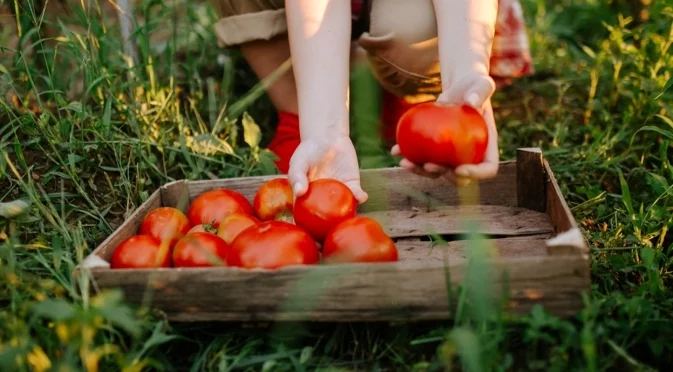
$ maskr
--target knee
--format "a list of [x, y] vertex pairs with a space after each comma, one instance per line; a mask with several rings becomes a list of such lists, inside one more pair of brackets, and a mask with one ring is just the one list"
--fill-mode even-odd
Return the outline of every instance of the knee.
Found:
[[370, 27], [369, 34], [375, 37], [384, 36], [393, 32], [397, 39], [401, 42], [413, 44], [433, 39], [437, 37], [437, 27], [433, 3], [433, 0], [372, 0], [370, 15]]
[[216, 35], [221, 46], [225, 47], [234, 46], [258, 40], [269, 40], [287, 32], [287, 26], [285, 17], [284, 0], [209, 0], [220, 19], [214, 26]]
[[437, 28], [432, 0], [373, 0], [370, 16], [370, 31], [363, 34], [358, 41], [366, 51], [374, 74], [383, 88], [411, 103], [428, 101], [436, 98], [441, 92], [441, 86], [437, 40]]

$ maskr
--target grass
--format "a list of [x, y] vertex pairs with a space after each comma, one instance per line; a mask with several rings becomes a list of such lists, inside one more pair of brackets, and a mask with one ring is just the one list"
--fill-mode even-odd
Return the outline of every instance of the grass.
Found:
[[[450, 367], [472, 370], [664, 370], [673, 363], [673, 302], [670, 295], [673, 240], [669, 231], [673, 226], [673, 117], [671, 105], [673, 98], [673, 8], [662, 1], [649, 5], [649, 20], [643, 23], [627, 1], [524, 0], [537, 74], [497, 93], [494, 99], [503, 159], [511, 159], [517, 147], [541, 146], [591, 247], [593, 289], [582, 312], [570, 320], [557, 319], [538, 308], [519, 321], [504, 320], [495, 306], [480, 306], [479, 275], [458, 295], [463, 307], [457, 322], [410, 327], [372, 324], [364, 326], [347, 325], [268, 330], [169, 324], [158, 313], [126, 303], [118, 292], [80, 293], [70, 275], [71, 269], [159, 185], [179, 178], [202, 179], [273, 173], [270, 155], [262, 149], [269, 139], [275, 114], [239, 55], [218, 50], [211, 28], [214, 16], [207, 4], [180, 0], [162, 3], [142, 0], [137, 7], [139, 60], [134, 64], [118, 52], [124, 50], [111, 16], [93, 5], [85, 9], [77, 2], [68, 22], [54, 25], [59, 37], [47, 40], [42, 10], [31, 2], [5, 2], [20, 9], [20, 47], [9, 42], [18, 33], [15, 26], [0, 28], [0, 203], [0, 236], [0, 369], [45, 371], [148, 370], [439, 370]], [[367, 95], [372, 82], [359, 73], [354, 77], [354, 137], [364, 167], [388, 166], [392, 160], [368, 136], [377, 106]]]

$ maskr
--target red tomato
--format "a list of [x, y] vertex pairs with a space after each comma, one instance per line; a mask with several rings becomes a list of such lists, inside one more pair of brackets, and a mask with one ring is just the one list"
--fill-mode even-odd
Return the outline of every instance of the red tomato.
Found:
[[233, 213], [253, 214], [251, 203], [240, 193], [232, 190], [220, 189], [205, 192], [194, 199], [189, 208], [187, 215], [192, 225], [205, 224], [212, 224], [214, 228], [217, 228], [222, 219]]
[[200, 224], [194, 226], [189, 230], [187, 234], [189, 234], [195, 232], [206, 232], [214, 234], [217, 234], [218, 229], [214, 228], [211, 224]]
[[253, 202], [253, 207], [256, 215], [260, 220], [265, 221], [278, 219], [288, 220], [293, 210], [293, 191], [287, 178], [277, 178], [266, 182], [258, 189]]
[[227, 260], [230, 250], [230, 246], [221, 238], [214, 234], [206, 232], [195, 232], [184, 236], [179, 240], [173, 250], [173, 263], [175, 267], [202, 267], [223, 266], [227, 266]]
[[266, 221], [245, 230], [234, 240], [229, 261], [231, 265], [246, 268], [256, 268], [275, 269], [286, 266], [308, 264], [316, 264], [319, 260], [318, 246], [310, 235], [298, 227], [289, 223], [281, 221]]
[[306, 193], [300, 197], [296, 199], [294, 207], [294, 218], [296, 225], [305, 230], [314, 237], [317, 241], [322, 242], [330, 230], [339, 223], [356, 215], [357, 202], [349, 188], [341, 182], [334, 179], [321, 179], [310, 182]]
[[396, 135], [401, 154], [410, 161], [417, 164], [433, 163], [454, 168], [463, 164], [477, 164], [483, 161], [488, 141], [488, 129], [484, 118], [479, 112], [470, 106], [440, 105], [433, 102], [428, 102], [416, 106], [407, 111], [399, 120]]
[[148, 213], [143, 220], [139, 228], [139, 235], [149, 235], [161, 241], [168, 240], [170, 247], [173, 247], [179, 239], [183, 237], [190, 229], [190, 224], [188, 218], [179, 209], [168, 207], [160, 207]]
[[323, 260], [326, 263], [344, 263], [367, 262], [390, 262], [398, 260], [398, 252], [395, 244], [391, 238], [385, 233], [381, 225], [373, 219], [362, 216], [357, 216], [341, 223], [334, 228], [326, 238], [322, 248]]
[[153, 237], [146, 235], [134, 235], [118, 245], [112, 255], [111, 262], [111, 268], [115, 269], [120, 268], [146, 268], [171, 267], [171, 261], [170, 248], [164, 245], [163, 252], [160, 241]]
[[239, 213], [234, 213], [222, 220], [217, 231], [217, 235], [223, 239], [226, 243], [231, 244], [239, 234], [250, 226], [256, 225], [261, 222], [253, 216]]

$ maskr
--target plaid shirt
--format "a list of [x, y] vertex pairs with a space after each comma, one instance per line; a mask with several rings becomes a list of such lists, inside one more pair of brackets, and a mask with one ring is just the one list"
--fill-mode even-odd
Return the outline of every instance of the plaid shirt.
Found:
[[[526, 32], [525, 21], [522, 8], [519, 0], [499, 0], [499, 4], [494, 37], [491, 53], [490, 64], [490, 72], [492, 76], [500, 78], [516, 78], [532, 74], [533, 71], [528, 37]], [[364, 0], [351, 0], [352, 4], [352, 18], [354, 22], [360, 20], [362, 16]]]

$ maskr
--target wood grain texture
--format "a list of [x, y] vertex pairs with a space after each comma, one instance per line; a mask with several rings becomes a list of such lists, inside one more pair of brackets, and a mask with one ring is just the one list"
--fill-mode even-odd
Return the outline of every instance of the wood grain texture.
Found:
[[517, 206], [540, 212], [546, 212], [546, 181], [544, 165], [544, 161], [541, 150], [537, 148], [523, 148], [517, 150]]
[[[453, 239], [470, 231], [463, 223], [470, 217], [479, 223], [480, 231], [494, 238], [489, 240], [497, 255], [492, 255], [490, 272], [495, 290], [504, 288], [504, 272], [509, 274], [510, 305], [515, 314], [525, 313], [535, 304], [542, 304], [548, 312], [561, 316], [573, 315], [583, 306], [581, 293], [590, 289], [588, 256], [577, 250], [577, 230], [549, 243], [556, 232], [567, 232], [576, 225], [547, 164], [540, 181], [546, 185], [545, 208], [541, 211], [517, 205], [519, 171], [515, 162], [502, 162], [497, 178], [479, 183], [479, 205], [462, 205], [458, 190], [445, 182], [417, 176], [399, 168], [367, 170], [362, 172], [362, 183], [371, 199], [359, 208], [361, 213], [378, 220], [397, 241], [401, 262], [384, 264], [321, 265], [285, 268], [281, 270], [244, 270], [231, 268], [134, 270], [111, 270], [103, 265], [91, 269], [94, 276], [94, 288], [121, 288], [129, 300], [140, 304], [148, 287], [153, 293], [152, 307], [164, 311], [172, 321], [233, 321], [237, 322], [304, 321], [336, 322], [347, 321], [408, 321], [445, 319], [451, 317], [446, 285], [446, 266], [450, 269], [452, 286], [464, 280], [468, 254], [473, 247], [465, 240], [450, 241], [447, 246], [434, 246], [420, 237], [437, 234]], [[206, 181], [177, 181], [160, 188], [91, 254], [108, 261], [116, 244], [136, 233], [141, 221], [149, 211], [162, 205], [180, 207], [204, 191], [216, 188], [227, 188], [239, 191], [250, 200], [264, 182], [284, 175]]]
[[362, 213], [367, 216], [377, 221], [381, 224], [388, 235], [394, 238], [401, 237], [427, 236], [432, 234], [445, 235], [465, 234], [470, 231], [466, 221], [470, 219], [477, 222], [481, 233], [491, 235], [513, 236], [546, 233], [552, 232], [553, 228], [546, 214], [521, 208], [490, 205], [474, 205], [470, 206], [446, 206], [437, 208], [433, 210], [392, 210]]
[[588, 259], [589, 248], [585, 239], [581, 232], [578, 228], [571, 228], [573, 229], [561, 233], [546, 241], [545, 244], [547, 248], [547, 251], [550, 256], [556, 256], [569, 255], [584, 256]]
[[[460, 240], [445, 242], [435, 242], [413, 239], [407, 239], [399, 240], [395, 243], [398, 249], [400, 261], [446, 261], [452, 263], [457, 263], [466, 262], [468, 255], [468, 249], [474, 247], [474, 243], [466, 240]], [[487, 244], [495, 249], [495, 253], [501, 257], [521, 257], [546, 256], [545, 241], [551, 237], [549, 233], [529, 236], [493, 239], [488, 239]]]
[[[313, 321], [319, 322], [404, 321], [446, 319], [451, 317], [446, 284], [446, 270], [450, 271], [452, 287], [458, 285], [465, 277], [466, 266], [461, 263], [444, 266], [443, 262], [408, 261], [388, 264], [359, 264], [285, 268], [280, 270], [243, 270], [227, 268], [139, 270], [135, 271], [94, 269], [96, 285], [101, 288], [122, 287], [127, 299], [139, 304], [149, 287], [152, 297], [151, 305], [164, 311], [171, 321]], [[581, 292], [588, 289], [589, 272], [584, 259], [577, 257], [559, 257], [551, 262], [546, 256], [493, 259], [487, 271], [492, 275], [494, 293], [502, 292], [504, 273], [508, 278], [510, 309], [515, 315], [525, 313], [535, 304], [542, 304], [547, 311], [559, 316], [573, 315], [582, 305]]]
[[160, 191], [156, 190], [151, 196], [132, 213], [122, 224], [91, 253], [91, 255], [96, 255], [109, 262], [111, 258], [112, 253], [118, 244], [132, 235], [136, 234], [142, 221], [147, 214], [154, 209], [161, 207], [161, 198]]
[[[460, 201], [457, 189], [444, 180], [435, 180], [415, 175], [401, 168], [383, 168], [379, 169], [369, 169], [361, 171], [361, 185], [370, 197], [367, 202], [359, 206], [359, 212], [390, 210], [396, 209], [400, 210], [416, 208], [426, 209], [446, 205], [459, 205]], [[480, 203], [486, 205], [516, 206], [516, 164], [512, 162], [502, 162], [500, 166], [498, 176], [493, 179], [485, 181], [479, 183], [480, 195]], [[265, 176], [263, 177], [241, 178], [189, 182], [190, 202], [197, 196], [203, 192], [217, 188], [225, 188], [234, 189], [240, 192], [252, 201], [257, 190], [263, 183], [271, 179], [285, 176]]]
[[544, 165], [545, 169], [547, 189], [546, 198], [546, 212], [549, 216], [552, 223], [557, 233], [565, 232], [577, 227], [576, 222], [565, 200], [558, 184], [548, 163], [545, 161]]
[[183, 180], [179, 180], [165, 185], [160, 188], [162, 202], [162, 206], [174, 207], [180, 210], [184, 213], [186, 213], [189, 207], [189, 185], [187, 181]]

